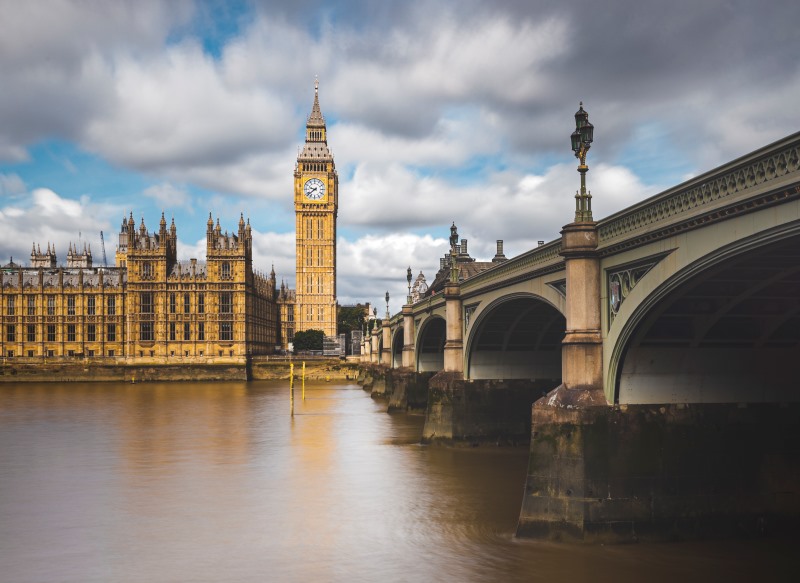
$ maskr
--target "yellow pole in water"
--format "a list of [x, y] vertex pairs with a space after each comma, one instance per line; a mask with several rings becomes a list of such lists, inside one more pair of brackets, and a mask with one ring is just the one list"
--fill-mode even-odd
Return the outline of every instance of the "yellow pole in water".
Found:
[[305, 398], [305, 363], [303, 360], [302, 367], [302, 399], [304, 402]]
[[294, 367], [293, 363], [290, 363], [290, 413], [293, 417], [294, 409], [293, 388], [294, 376], [293, 367]]

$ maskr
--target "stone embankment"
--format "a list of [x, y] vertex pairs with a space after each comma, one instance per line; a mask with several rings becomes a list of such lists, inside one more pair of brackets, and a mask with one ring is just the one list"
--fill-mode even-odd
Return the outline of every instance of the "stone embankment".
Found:
[[267, 360], [260, 360], [254, 358], [251, 367], [250, 379], [255, 380], [288, 380], [290, 375], [290, 365], [294, 363], [294, 374], [296, 379], [300, 378], [303, 363], [305, 362], [305, 379], [310, 380], [335, 381], [355, 381], [358, 375], [358, 363], [348, 362], [338, 359], [322, 359], [306, 360], [299, 358], [280, 360], [273, 359]]
[[355, 380], [358, 373], [357, 364], [335, 359], [271, 359], [255, 357], [248, 363], [232, 363], [130, 364], [123, 362], [107, 363], [87, 361], [6, 362], [0, 366], [0, 382], [18, 383], [31, 382], [156, 382], [179, 381], [288, 380], [292, 363], [295, 377], [300, 378], [304, 361], [306, 380], [341, 381]]

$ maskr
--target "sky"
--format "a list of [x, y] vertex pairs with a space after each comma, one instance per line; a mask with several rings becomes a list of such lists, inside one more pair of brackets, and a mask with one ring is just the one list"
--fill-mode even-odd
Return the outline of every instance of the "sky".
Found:
[[800, 130], [800, 32], [800, 3], [795, 1], [675, 0], [670, 2], [561, 0], [289, 1], [0, 0], [0, 260], [28, 263], [32, 244], [54, 244], [62, 263], [69, 243], [91, 244], [95, 263], [102, 263], [101, 230], [111, 266], [123, 215], [156, 231], [162, 211], [177, 223], [179, 258], [205, 258], [205, 223], [210, 211], [225, 230], [235, 231], [242, 212], [254, 229], [254, 267], [294, 286], [293, 171], [318, 77], [320, 102], [339, 176], [338, 299], [343, 304], [368, 301], [385, 310], [384, 295], [389, 290], [391, 313], [398, 311], [406, 296], [406, 267], [433, 280], [439, 258], [447, 252], [450, 223], [455, 222], [473, 257], [489, 261], [500, 238], [509, 258], [555, 237], [572, 218], [579, 177], [569, 138], [581, 100], [595, 128], [587, 178], [597, 220], [703, 172]]

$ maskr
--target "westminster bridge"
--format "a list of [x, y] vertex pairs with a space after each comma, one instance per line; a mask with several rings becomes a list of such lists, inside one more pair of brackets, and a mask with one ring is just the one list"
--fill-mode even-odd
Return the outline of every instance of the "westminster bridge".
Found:
[[444, 290], [412, 303], [374, 328], [364, 345], [364, 357], [380, 375], [406, 388], [422, 384], [427, 395], [425, 439], [477, 440], [516, 435], [532, 427], [531, 458], [518, 534], [585, 540], [633, 540], [648, 536], [689, 536], [772, 531], [796, 525], [800, 512], [800, 384], [797, 369], [800, 358], [800, 136], [799, 132], [596, 222], [579, 201], [574, 221], [563, 228], [562, 236], [468, 278], [460, 277], [455, 261]]

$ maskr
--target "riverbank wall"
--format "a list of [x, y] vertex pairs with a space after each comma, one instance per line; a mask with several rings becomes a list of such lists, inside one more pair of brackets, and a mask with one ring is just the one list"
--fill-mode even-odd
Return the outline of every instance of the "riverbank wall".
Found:
[[291, 365], [294, 364], [295, 379], [300, 379], [305, 361], [305, 379], [315, 381], [355, 381], [358, 373], [357, 365], [336, 359], [260, 359], [256, 357], [246, 363], [129, 364], [124, 362], [106, 363], [75, 361], [66, 362], [6, 363], [0, 366], [0, 383], [51, 382], [139, 382], [265, 380], [289, 380]]
[[290, 364], [294, 363], [294, 373], [295, 379], [300, 379], [303, 372], [303, 365], [305, 361], [305, 380], [322, 381], [350, 381], [355, 382], [358, 375], [358, 364], [335, 359], [304, 360], [299, 358], [295, 358], [290, 361], [278, 361], [274, 360], [264, 361], [253, 360], [251, 368], [251, 380], [288, 380], [290, 376]]

